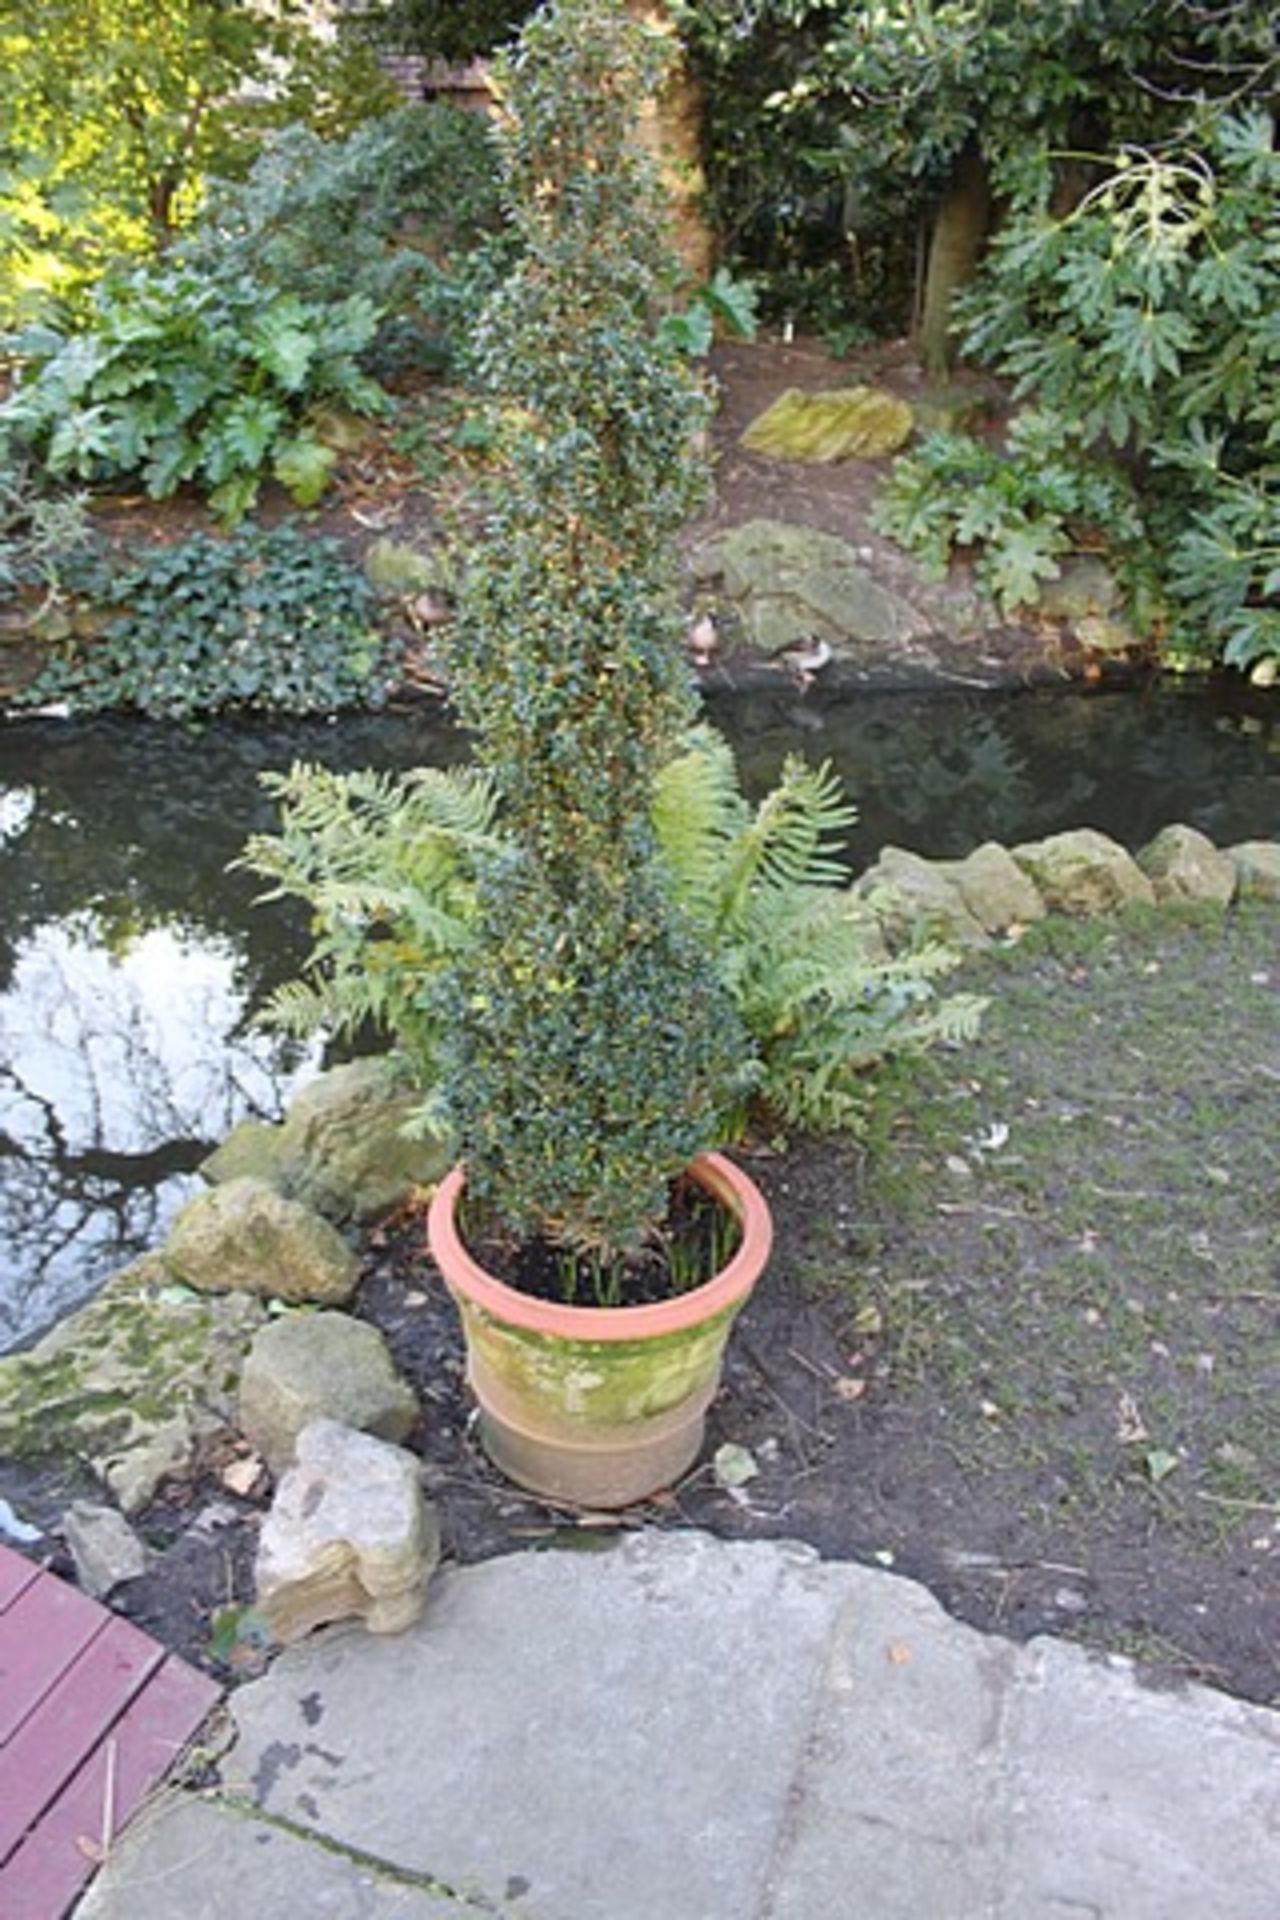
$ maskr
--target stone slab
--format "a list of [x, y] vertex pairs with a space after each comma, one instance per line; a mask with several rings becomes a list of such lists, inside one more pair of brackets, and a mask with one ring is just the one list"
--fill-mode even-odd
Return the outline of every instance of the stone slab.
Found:
[[781, 1812], [803, 1749], [847, 1575], [801, 1547], [727, 1544], [696, 1534], [633, 1536], [608, 1552], [519, 1556], [440, 1576], [420, 1624], [404, 1636], [376, 1644], [343, 1628], [288, 1651], [265, 1679], [240, 1690], [233, 1705], [240, 1736], [223, 1774], [270, 1812], [479, 1897], [501, 1900], [517, 1885], [528, 1920], [742, 1920], [753, 1913]]
[[1280, 1882], [1280, 1716], [1197, 1686], [1159, 1692], [1141, 1683], [1130, 1663], [1045, 1638], [1021, 1647], [954, 1622], [917, 1586], [852, 1569], [856, 1577], [833, 1640], [821, 1704], [758, 1920], [805, 1920], [840, 1909], [841, 1889], [872, 1888], [875, 1920], [1069, 1920], [1167, 1920], [1200, 1913], [1218, 1920], [1277, 1920]]
[[[1280, 1715], [1201, 1687], [1155, 1691], [1128, 1662], [1044, 1638], [1022, 1646], [953, 1622], [920, 1586], [878, 1569], [821, 1562], [806, 1548], [675, 1533], [632, 1535], [605, 1552], [523, 1554], [441, 1575], [418, 1626], [393, 1641], [338, 1627], [290, 1650], [231, 1702], [239, 1737], [222, 1764], [226, 1791], [244, 1801], [235, 1826], [208, 1827], [218, 1810], [198, 1807], [173, 1838], [130, 1838], [82, 1913], [93, 1920], [211, 1920], [250, 1911], [269, 1920], [303, 1913], [357, 1920], [426, 1920], [478, 1911], [527, 1920], [807, 1920], [856, 1914], [879, 1920], [1277, 1920], [1280, 1879]], [[136, 1858], [162, 1876], [185, 1861], [182, 1907], [148, 1904], [117, 1876]], [[205, 1831], [240, 1835], [196, 1858], [179, 1843]]]
[[201, 1799], [172, 1795], [158, 1801], [132, 1826], [76, 1911], [78, 1920], [250, 1920], [435, 1920], [467, 1920], [469, 1909], [449, 1895], [389, 1878], [370, 1863], [357, 1861], [242, 1812]]

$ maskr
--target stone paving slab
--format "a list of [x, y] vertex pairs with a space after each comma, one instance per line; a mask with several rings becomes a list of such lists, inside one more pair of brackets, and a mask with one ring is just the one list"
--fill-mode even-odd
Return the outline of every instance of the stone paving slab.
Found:
[[467, 1920], [467, 1908], [449, 1897], [392, 1880], [373, 1869], [253, 1817], [201, 1798], [172, 1796], [157, 1803], [135, 1824], [76, 1911], [81, 1920], [252, 1920], [414, 1920]]
[[[351, 1634], [294, 1649], [232, 1702], [240, 1738], [223, 1769], [227, 1783], [276, 1815], [435, 1878], [474, 1897], [507, 1900], [515, 1887], [528, 1920], [676, 1920], [751, 1914], [769, 1861], [778, 1812], [803, 1754], [845, 1588], [844, 1569], [824, 1565], [805, 1548], [727, 1551], [703, 1534], [633, 1537], [605, 1553], [546, 1553], [502, 1559], [442, 1580], [431, 1591], [421, 1632], [375, 1644]], [[394, 1789], [388, 1791], [387, 1756], [398, 1755]]]
[[[530, 1553], [440, 1575], [414, 1630], [381, 1640], [344, 1627], [293, 1648], [231, 1702], [239, 1736], [223, 1763], [224, 1790], [248, 1807], [248, 1817], [202, 1806], [197, 1812], [274, 1838], [215, 1850], [216, 1899], [144, 1907], [132, 1890], [180, 1850], [165, 1812], [121, 1855], [134, 1880], [102, 1879], [84, 1920], [197, 1920], [265, 1915], [255, 1853], [279, 1862], [296, 1846], [300, 1866], [278, 1872], [295, 1911], [358, 1920], [436, 1920], [435, 1900], [458, 1920], [477, 1911], [513, 1920], [1005, 1920], [1280, 1920], [1280, 1715], [1202, 1688], [1155, 1692], [1128, 1664], [1045, 1639], [1023, 1647], [952, 1622], [920, 1586], [878, 1570], [820, 1561], [807, 1548], [685, 1534], [633, 1534], [605, 1553]], [[413, 1897], [418, 1906], [358, 1905], [329, 1889], [373, 1872], [365, 1900]], [[381, 1862], [415, 1881], [389, 1889], [376, 1878]], [[190, 1864], [203, 1898], [206, 1867]]]
[[1280, 1716], [1200, 1687], [1157, 1690], [1140, 1682], [1131, 1663], [1046, 1638], [1019, 1646], [948, 1619], [929, 1594], [909, 1582], [849, 1569], [857, 1575], [833, 1638], [823, 1695], [758, 1920], [817, 1920], [847, 1888], [866, 1885], [873, 1920], [1193, 1920], [1280, 1920]]

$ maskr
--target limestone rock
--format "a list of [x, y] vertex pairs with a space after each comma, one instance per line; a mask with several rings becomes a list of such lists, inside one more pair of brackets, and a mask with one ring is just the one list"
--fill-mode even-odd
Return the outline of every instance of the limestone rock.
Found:
[[856, 655], [860, 645], [878, 647], [897, 645], [923, 630], [923, 624], [909, 603], [879, 586], [859, 563], [852, 547], [833, 535], [761, 517], [730, 530], [719, 544], [718, 556], [728, 594], [735, 603], [748, 640], [759, 649], [773, 653], [800, 640], [826, 640], [836, 654]]
[[262, 1529], [256, 1571], [258, 1606], [275, 1638], [286, 1645], [328, 1622], [351, 1617], [362, 1618], [370, 1631], [389, 1634], [410, 1626], [422, 1609], [425, 1586], [440, 1556], [438, 1523], [423, 1494], [418, 1460], [403, 1450], [326, 1418], [310, 1422], [298, 1436], [297, 1464], [285, 1475]]
[[1255, 840], [1238, 844], [1226, 850], [1235, 867], [1237, 895], [1241, 898], [1257, 898], [1280, 901], [1280, 842]]
[[291, 1103], [282, 1130], [292, 1195], [331, 1218], [369, 1218], [398, 1204], [415, 1185], [432, 1185], [447, 1171], [453, 1155], [438, 1138], [408, 1138], [403, 1128], [420, 1103], [420, 1096], [396, 1083], [385, 1058], [369, 1058], [329, 1070], [306, 1085]]
[[1230, 901], [1236, 888], [1236, 865], [1230, 856], [1219, 851], [1205, 835], [1188, 826], [1175, 824], [1165, 828], [1138, 856], [1138, 864], [1151, 880], [1158, 900], [1208, 902], [1226, 906]]
[[62, 1527], [63, 1537], [72, 1558], [80, 1587], [94, 1599], [103, 1599], [122, 1583], [140, 1577], [147, 1569], [149, 1558], [146, 1547], [117, 1509], [86, 1501], [75, 1501], [65, 1512]]
[[183, 1472], [209, 1442], [231, 1424], [243, 1355], [266, 1314], [260, 1302], [245, 1295], [206, 1297], [174, 1289], [159, 1255], [149, 1255], [112, 1278], [95, 1299], [60, 1323], [30, 1351], [0, 1359], [0, 1457], [76, 1459], [89, 1463], [127, 1514], [145, 1506], [166, 1474]]
[[322, 1415], [393, 1442], [405, 1438], [419, 1415], [413, 1392], [396, 1372], [382, 1335], [370, 1325], [338, 1312], [287, 1315], [264, 1326], [256, 1336], [245, 1361], [240, 1383], [239, 1427], [277, 1476], [293, 1459], [297, 1437], [308, 1423]]
[[937, 863], [937, 867], [956, 886], [967, 909], [988, 934], [1001, 932], [1014, 925], [1024, 925], [1045, 917], [1046, 907], [1036, 888], [1006, 848], [993, 840], [979, 846], [963, 860]]
[[281, 1126], [258, 1120], [245, 1120], [238, 1124], [219, 1147], [200, 1164], [199, 1173], [210, 1185], [218, 1185], [246, 1177], [260, 1180], [288, 1195], [294, 1170], [292, 1153]]
[[1094, 828], [1083, 828], [1061, 833], [1037, 842], [1020, 844], [1011, 850], [1014, 860], [1036, 885], [1050, 910], [1078, 917], [1090, 917], [1114, 911], [1136, 901], [1153, 904], [1156, 896], [1151, 882], [1124, 848]]
[[883, 390], [860, 385], [833, 391], [808, 393], [792, 388], [780, 395], [742, 434], [742, 443], [748, 450], [790, 460], [827, 463], [849, 458], [877, 458], [899, 450], [909, 439], [915, 425], [910, 405]]
[[986, 944], [985, 930], [969, 908], [960, 889], [940, 863], [931, 862], [907, 850], [888, 845], [881, 850], [877, 864], [858, 878], [853, 889], [856, 898], [873, 899], [887, 891], [891, 899], [882, 902], [879, 911], [891, 939], [907, 935], [915, 924], [923, 923], [936, 934], [972, 947]]
[[239, 1291], [296, 1302], [340, 1303], [351, 1297], [357, 1274], [357, 1259], [333, 1226], [299, 1203], [284, 1197], [261, 1180], [243, 1176], [196, 1197], [179, 1213], [162, 1254], [167, 1268], [183, 1283], [202, 1292]]

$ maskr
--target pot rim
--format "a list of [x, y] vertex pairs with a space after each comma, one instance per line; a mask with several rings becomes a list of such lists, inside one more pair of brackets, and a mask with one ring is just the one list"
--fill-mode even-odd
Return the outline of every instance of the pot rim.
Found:
[[428, 1210], [428, 1244], [449, 1288], [499, 1320], [528, 1331], [579, 1341], [623, 1343], [686, 1330], [740, 1304], [762, 1273], [772, 1246], [772, 1222], [767, 1203], [747, 1174], [722, 1154], [709, 1152], [697, 1156], [688, 1170], [693, 1178], [734, 1213], [742, 1230], [740, 1243], [726, 1266], [704, 1284], [668, 1300], [627, 1307], [599, 1308], [545, 1300], [517, 1291], [483, 1269], [464, 1246], [456, 1226], [456, 1206], [465, 1182], [465, 1167], [456, 1165], [438, 1185]]

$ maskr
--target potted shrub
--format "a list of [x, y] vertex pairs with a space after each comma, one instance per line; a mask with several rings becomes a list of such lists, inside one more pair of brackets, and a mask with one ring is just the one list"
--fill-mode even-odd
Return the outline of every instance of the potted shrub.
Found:
[[[604, 0], [556, 0], [533, 18], [499, 76], [500, 142], [519, 263], [478, 320], [474, 373], [494, 406], [496, 471], [444, 654], [454, 704], [495, 791], [505, 846], [481, 867], [473, 943], [449, 985], [442, 1084], [465, 1170], [468, 1222], [502, 1258], [505, 1278], [481, 1268], [457, 1229], [462, 1171], [443, 1184], [430, 1211], [431, 1248], [462, 1308], [487, 1448], [512, 1476], [555, 1496], [620, 1504], [672, 1479], [695, 1453], [729, 1323], [768, 1255], [765, 1207], [742, 1173], [698, 1156], [717, 1141], [753, 1053], [731, 1000], [660, 875], [652, 816], [654, 786], [696, 715], [675, 585], [673, 542], [704, 481], [694, 450], [708, 403], [688, 364], [656, 323], [673, 275], [663, 200], [634, 137], [644, 99], [657, 82], [661, 42]], [[741, 1239], [723, 1271], [690, 1287], [703, 1255], [691, 1250], [670, 1261], [672, 1189], [687, 1169], [713, 1202], [703, 1237], [714, 1243], [716, 1214], [727, 1205]]]
[[788, 761], [779, 786], [753, 810], [740, 795], [729, 748], [698, 720], [675, 585], [673, 542], [705, 478], [695, 449], [709, 406], [660, 311], [669, 276], [663, 205], [631, 134], [661, 43], [604, 0], [558, 0], [535, 17], [500, 77], [507, 178], [520, 262], [477, 324], [476, 379], [491, 408], [492, 469], [478, 537], [470, 538], [456, 623], [443, 644], [453, 703], [476, 743], [473, 767], [392, 778], [303, 767], [268, 782], [283, 802], [284, 833], [252, 840], [246, 863], [311, 904], [317, 936], [308, 976], [277, 994], [269, 1015], [294, 1031], [355, 1029], [371, 1017], [390, 1030], [430, 1125], [450, 1128], [461, 1156], [429, 1209], [430, 1247], [461, 1309], [486, 1449], [512, 1477], [549, 1496], [593, 1506], [624, 1505], [676, 1479], [696, 1456], [730, 1326], [769, 1257], [770, 1217], [752, 1182], [714, 1149], [733, 1137], [753, 1096], [793, 1125], [856, 1124], [865, 1067], [889, 1052], [972, 1029], [974, 1000], [934, 1001], [929, 981], [955, 958], [934, 943], [890, 959], [825, 843], [852, 818], [829, 772]]

